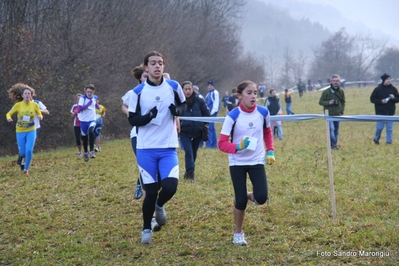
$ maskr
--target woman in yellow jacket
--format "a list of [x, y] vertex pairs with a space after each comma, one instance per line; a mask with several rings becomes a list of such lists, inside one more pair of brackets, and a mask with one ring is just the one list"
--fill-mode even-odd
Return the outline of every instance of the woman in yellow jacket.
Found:
[[22, 93], [23, 100], [15, 103], [11, 110], [6, 114], [7, 122], [13, 122], [12, 115], [17, 113], [16, 134], [17, 141], [20, 159], [21, 158], [25, 157], [24, 174], [29, 174], [28, 170], [33, 156], [33, 151], [36, 138], [36, 127], [34, 122], [34, 118], [35, 114], [41, 121], [43, 117], [39, 107], [37, 103], [32, 101], [32, 97], [33, 89], [27, 85], [21, 83], [17, 83], [8, 91], [14, 91], [19, 89]]

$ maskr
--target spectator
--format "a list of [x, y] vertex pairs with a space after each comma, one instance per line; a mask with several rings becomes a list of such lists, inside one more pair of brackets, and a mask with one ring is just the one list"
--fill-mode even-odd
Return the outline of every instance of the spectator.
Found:
[[321, 89], [323, 85], [323, 83], [321, 79], [320, 77], [318, 80], [318, 82]]
[[228, 105], [228, 111], [230, 111], [236, 107], [238, 106], [239, 100], [236, 95], [236, 88], [233, 88], [232, 91], [232, 93], [230, 97], [229, 96]]
[[193, 89], [195, 93], [197, 93], [199, 97], [203, 98], [205, 101], [205, 99], [201, 93], [200, 94], [199, 87], [197, 85], [193, 85]]
[[294, 113], [291, 109], [292, 100], [291, 97], [290, 93], [288, 89], [285, 89], [285, 95], [286, 111], [287, 115], [294, 115]]
[[[397, 90], [391, 83], [391, 77], [384, 73], [381, 77], [382, 81], [373, 91], [370, 97], [370, 101], [374, 104], [375, 110], [376, 115], [382, 115], [391, 116], [395, 115], [396, 107], [396, 103], [399, 102], [399, 95]], [[375, 134], [373, 139], [375, 144], [379, 144], [381, 133], [386, 124], [386, 144], [392, 144], [393, 122], [376, 122], [376, 127]]]
[[[181, 121], [180, 141], [183, 143], [185, 155], [185, 171], [184, 178], [193, 181], [195, 178], [195, 162], [197, 157], [197, 153], [202, 136], [203, 128], [209, 123], [200, 122], [196, 121], [182, 120]], [[184, 92], [186, 98], [187, 104], [187, 109], [183, 112], [182, 116], [191, 117], [209, 117], [210, 113], [208, 108], [205, 103], [205, 100], [198, 95], [198, 94], [194, 92], [192, 84], [189, 80], [182, 83], [182, 88]]]
[[308, 79], [307, 83], [308, 85], [308, 90], [311, 91], [313, 90], [313, 85], [311, 79]]
[[230, 97], [229, 92], [227, 91], [225, 91], [225, 96], [223, 96], [222, 100], [223, 106], [225, 110], [225, 114], [227, 115], [228, 110], [227, 105], [228, 107], [228, 101]]
[[259, 83], [258, 89], [259, 95], [260, 98], [264, 98], [264, 94], [266, 89], [265, 85], [263, 83]]
[[[206, 103], [210, 111], [211, 116], [213, 117], [217, 117], [219, 110], [220, 106], [219, 93], [214, 86], [214, 81], [212, 80], [208, 80], [208, 92], [205, 98], [206, 99]], [[208, 140], [206, 143], [206, 147], [209, 148], [217, 148], [217, 136], [216, 132], [215, 125], [214, 123], [209, 123], [209, 135]]]
[[297, 87], [299, 94], [300, 97], [304, 96], [303, 95], [304, 90], [306, 93], [306, 84], [303, 82], [302, 81], [300, 77], [299, 80], [297, 84]]
[[[346, 100], [345, 102], [345, 97], [344, 90], [340, 86], [340, 75], [334, 74], [331, 79], [331, 83], [328, 89], [324, 90], [320, 98], [319, 103], [323, 107], [323, 111], [328, 110], [328, 116], [342, 116], [344, 113]], [[331, 149], [338, 149], [338, 141], [340, 121], [330, 121], [329, 124], [330, 129], [330, 133]]]
[[[282, 105], [280, 100], [276, 95], [276, 91], [273, 89], [272, 88], [269, 92], [270, 94], [266, 101], [265, 106], [266, 107], [267, 107], [270, 113], [270, 116], [282, 115]], [[283, 138], [282, 121], [275, 121], [278, 133], [278, 137], [281, 141]], [[273, 129], [274, 137], [275, 139], [276, 135]]]

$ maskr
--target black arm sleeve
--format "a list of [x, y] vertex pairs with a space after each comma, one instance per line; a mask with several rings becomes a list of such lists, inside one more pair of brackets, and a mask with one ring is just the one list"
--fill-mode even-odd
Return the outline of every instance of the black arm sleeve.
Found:
[[176, 106], [176, 111], [178, 115], [179, 116], [183, 115], [184, 112], [187, 108], [187, 103], [185, 102], [181, 103], [180, 105]]
[[143, 116], [137, 113], [129, 112], [129, 116], [128, 119], [131, 126], [144, 126], [148, 124], [152, 119], [150, 113], [143, 115]]

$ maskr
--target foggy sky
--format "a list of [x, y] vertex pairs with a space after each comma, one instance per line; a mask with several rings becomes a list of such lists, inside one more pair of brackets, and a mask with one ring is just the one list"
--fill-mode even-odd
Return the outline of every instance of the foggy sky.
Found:
[[296, 0], [296, 1], [327, 5], [331, 6], [338, 10], [341, 14], [350, 20], [360, 22], [369, 27], [381, 30], [393, 39], [399, 40], [399, 33], [398, 29], [399, 23], [399, 0]]

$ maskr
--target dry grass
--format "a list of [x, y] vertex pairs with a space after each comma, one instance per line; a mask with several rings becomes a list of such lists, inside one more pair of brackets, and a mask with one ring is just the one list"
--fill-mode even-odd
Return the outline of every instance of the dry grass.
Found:
[[[249, 243], [248, 247], [236, 247], [231, 242], [234, 228], [232, 215], [233, 191], [227, 165], [227, 155], [217, 150], [200, 149], [195, 182], [180, 181], [177, 194], [166, 206], [169, 218], [168, 223], [160, 232], [155, 232], [151, 245], [140, 245], [141, 221], [141, 200], [133, 200], [133, 193], [138, 171], [129, 140], [110, 141], [103, 144], [103, 152], [87, 163], [76, 157], [74, 148], [62, 148], [52, 151], [35, 154], [30, 176], [23, 176], [14, 162], [17, 156], [0, 158], [0, 265], [240, 265], [337, 265], [342, 264], [365, 265], [394, 265], [399, 263], [399, 202], [399, 166], [397, 162], [399, 135], [398, 127], [394, 128], [394, 145], [373, 145], [374, 123], [347, 122], [341, 123], [340, 142], [341, 149], [333, 152], [335, 187], [338, 220], [334, 221], [331, 214], [324, 120], [284, 122], [284, 140], [275, 142], [277, 164], [266, 166], [269, 184], [270, 202], [269, 206], [248, 205], [244, 229]], [[347, 115], [362, 114], [373, 114], [373, 108], [368, 99], [372, 88], [347, 90]], [[294, 93], [292, 109], [297, 113], [321, 113], [321, 108], [318, 104], [319, 93], [307, 93], [301, 100]], [[360, 251], [381, 252], [384, 256], [361, 256]], [[357, 256], [346, 256], [348, 251], [355, 252]], [[183, 162], [183, 152], [179, 151], [179, 159]]]

